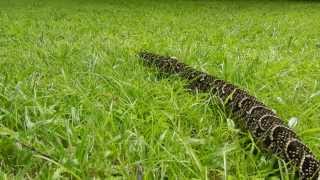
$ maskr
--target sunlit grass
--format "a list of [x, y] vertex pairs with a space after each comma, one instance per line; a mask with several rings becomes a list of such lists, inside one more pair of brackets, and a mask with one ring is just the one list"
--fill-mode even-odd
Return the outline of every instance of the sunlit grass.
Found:
[[176, 77], [161, 77], [155, 70], [142, 66], [136, 55], [137, 51], [144, 50], [175, 56], [196, 68], [220, 77], [244, 88], [274, 109], [286, 121], [292, 117], [298, 117], [298, 123], [294, 128], [320, 158], [320, 128], [319, 124], [320, 90], [320, 22], [316, 19], [320, 11], [320, 5], [315, 2], [289, 1], [184, 1], [168, 2], [130, 1], [52, 2], [19, 0], [21, 1], [0, 1], [0, 177], [5, 178], [36, 178], [41, 179], [64, 178], [135, 178], [142, 175], [149, 179], [221, 179], [225, 176], [231, 179], [253, 179], [270, 177], [291, 179], [293, 171], [286, 168], [283, 162], [257, 149], [248, 134], [232, 126], [232, 118], [215, 99], [204, 94], [192, 94], [184, 90], [184, 82]]

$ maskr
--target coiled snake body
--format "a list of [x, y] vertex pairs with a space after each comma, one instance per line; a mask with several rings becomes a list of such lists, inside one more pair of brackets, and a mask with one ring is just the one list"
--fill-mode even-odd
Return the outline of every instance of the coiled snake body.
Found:
[[184, 79], [188, 80], [188, 88], [199, 91], [212, 93], [221, 99], [229, 110], [237, 117], [241, 120], [241, 125], [244, 129], [249, 131], [261, 147], [270, 151], [291, 164], [298, 169], [300, 179], [316, 179], [320, 178], [320, 162], [306, 145], [301, 142], [301, 141], [294, 131], [287, 126], [285, 124], [274, 112], [254, 97], [250, 95], [245, 91], [240, 89], [234, 85], [226, 82], [211, 75], [194, 69], [185, 64], [180, 62], [175, 58], [167, 57], [145, 52], [140, 52], [139, 57], [148, 65], [154, 66], [162, 72], [170, 74], [176, 74]]

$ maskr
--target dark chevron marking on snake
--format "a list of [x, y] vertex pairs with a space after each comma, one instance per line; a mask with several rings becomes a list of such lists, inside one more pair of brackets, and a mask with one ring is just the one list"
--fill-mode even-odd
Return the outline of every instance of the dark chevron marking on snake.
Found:
[[198, 91], [212, 93], [222, 100], [224, 104], [241, 122], [238, 122], [244, 129], [249, 131], [261, 147], [270, 151], [287, 162], [299, 169], [298, 170], [300, 179], [315, 179], [320, 178], [320, 163], [308, 147], [302, 143], [293, 130], [286, 126], [284, 122], [270, 109], [254, 97], [250, 95], [245, 91], [240, 89], [234, 85], [226, 82], [206, 73], [194, 69], [185, 64], [180, 62], [175, 58], [163, 56], [145, 52], [139, 53], [139, 57], [144, 60], [144, 63], [150, 66], [154, 66], [164, 73], [171, 74], [176, 74], [181, 77], [188, 80], [187, 88]]

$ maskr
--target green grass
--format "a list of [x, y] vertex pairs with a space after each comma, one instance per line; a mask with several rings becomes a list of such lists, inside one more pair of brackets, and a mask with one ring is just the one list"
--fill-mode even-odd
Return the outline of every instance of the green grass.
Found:
[[89, 179], [94, 178], [134, 179], [142, 172], [146, 179], [223, 179], [226, 175], [228, 179], [292, 178], [293, 171], [286, 168], [282, 161], [256, 149], [248, 133], [240, 131], [228, 123], [232, 117], [224, 111], [214, 98], [208, 98], [206, 94], [193, 95], [183, 90], [184, 82], [175, 77], [161, 78], [155, 70], [142, 66], [135, 55], [140, 49], [175, 56], [196, 68], [213, 74], [240, 86], [277, 111], [284, 121], [296, 116], [299, 120], [294, 129], [320, 158], [320, 70], [320, 3], [310, 1], [231, 1], [197, 0], [163, 1], [84, 1], [54, 2], [18, 0], [14, 1], [5, 0], [0, 2], [0, 178], [5, 179], [33, 179], [74, 178]]

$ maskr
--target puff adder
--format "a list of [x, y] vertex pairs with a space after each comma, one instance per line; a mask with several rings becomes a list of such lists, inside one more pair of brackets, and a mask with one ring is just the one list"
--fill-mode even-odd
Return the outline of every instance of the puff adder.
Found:
[[189, 89], [204, 92], [212, 93], [218, 97], [224, 102], [226, 107], [238, 118], [243, 129], [248, 130], [261, 147], [270, 151], [274, 154], [297, 168], [300, 179], [316, 179], [320, 178], [320, 162], [306, 145], [302, 142], [294, 131], [285, 125], [285, 124], [272, 110], [245, 91], [240, 89], [236, 86], [206, 73], [196, 70], [185, 64], [178, 61], [176, 58], [158, 55], [146, 52], [142, 52], [138, 55], [147, 65], [156, 67], [161, 72], [169, 74], [176, 74], [182, 78], [186, 79], [188, 83], [187, 85]]

